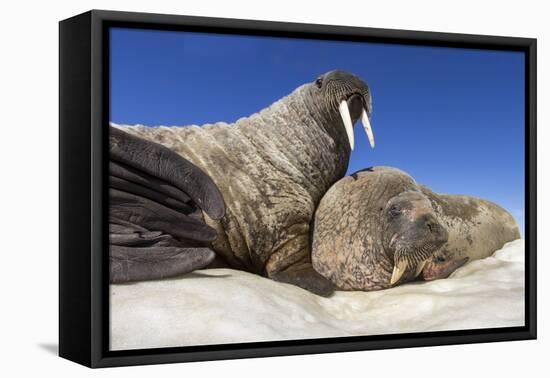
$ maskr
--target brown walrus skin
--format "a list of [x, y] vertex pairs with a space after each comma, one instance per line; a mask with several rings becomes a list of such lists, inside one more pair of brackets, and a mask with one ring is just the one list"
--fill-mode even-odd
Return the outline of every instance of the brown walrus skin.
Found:
[[447, 277], [459, 267], [469, 261], [484, 258], [491, 255], [497, 250], [502, 248], [506, 243], [520, 238], [519, 228], [513, 216], [501, 207], [491, 202], [471, 196], [457, 195], [436, 194], [425, 186], [421, 186], [422, 191], [430, 200], [436, 212], [438, 220], [446, 227], [449, 235], [448, 242], [443, 245], [427, 263], [420, 276], [423, 280], [433, 280]]
[[384, 289], [413, 279], [419, 275], [425, 263], [447, 240], [447, 232], [438, 220], [430, 201], [411, 176], [395, 168], [387, 167], [372, 167], [341, 179], [329, 189], [321, 201], [316, 211], [313, 231], [312, 262], [315, 269], [327, 278], [341, 290], [373, 290]]
[[[390, 277], [395, 265], [390, 242], [395, 236], [388, 226], [387, 212], [395, 202], [394, 196], [404, 190], [413, 191], [417, 197], [422, 197], [426, 206], [438, 225], [446, 230], [446, 238], [416, 270], [409, 269], [397, 283], [403, 283], [418, 278], [426, 280], [445, 278], [468, 261], [489, 256], [505, 244], [520, 237], [519, 229], [512, 215], [494, 203], [470, 196], [439, 194], [435, 193], [425, 186], [416, 184], [411, 176], [395, 168], [383, 167], [373, 167], [341, 179], [327, 192], [316, 212], [312, 252], [313, 266], [342, 290], [372, 290], [392, 287]], [[417, 208], [423, 201], [418, 201], [412, 208]]]
[[[177, 127], [113, 126], [141, 139], [158, 143], [174, 152], [197, 168], [191, 178], [204, 178], [202, 172], [213, 181], [222, 195], [225, 208], [223, 218], [214, 218], [201, 206], [206, 224], [216, 231], [217, 237], [205, 247], [213, 249], [216, 255], [216, 266], [225, 266], [257, 273], [279, 281], [294, 284], [320, 295], [329, 295], [333, 290], [333, 284], [314, 270], [311, 264], [310, 226], [318, 203], [332, 184], [344, 176], [353, 144], [352, 126], [360, 117], [373, 146], [369, 120], [372, 108], [370, 90], [364, 82], [352, 74], [341, 71], [331, 71], [296, 89], [292, 93], [259, 112], [230, 124], [220, 122], [210, 125]], [[139, 218], [160, 224], [156, 218], [158, 205], [139, 199], [134, 201], [147, 214], [139, 214]], [[139, 148], [128, 149], [121, 159], [127, 166], [139, 156]], [[124, 206], [126, 202], [119, 207], [124, 221], [133, 219], [135, 207]], [[196, 208], [184, 201], [164, 200], [163, 205]], [[201, 227], [198, 236], [207, 236], [209, 230], [188, 217], [185, 222]], [[138, 197], [151, 193], [141, 188], [132, 194]], [[126, 184], [118, 180], [111, 180], [119, 191]], [[123, 197], [118, 191], [112, 191], [112, 196]], [[154, 170], [147, 173], [157, 177]], [[158, 150], [147, 144], [147, 149]], [[158, 156], [169, 156], [165, 151]], [[146, 227], [147, 231], [157, 231]]]

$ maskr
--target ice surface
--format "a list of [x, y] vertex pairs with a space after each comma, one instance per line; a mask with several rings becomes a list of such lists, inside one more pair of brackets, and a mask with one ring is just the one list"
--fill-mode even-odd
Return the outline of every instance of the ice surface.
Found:
[[447, 279], [428, 282], [416, 282], [377, 292], [336, 292], [331, 298], [321, 298], [297, 287], [280, 283], [245, 272], [227, 269], [204, 270], [173, 279], [118, 285], [111, 285], [111, 350], [281, 340], [431, 331], [517, 326], [524, 325], [524, 240], [517, 240], [507, 244], [488, 258], [470, 262], [456, 271]]

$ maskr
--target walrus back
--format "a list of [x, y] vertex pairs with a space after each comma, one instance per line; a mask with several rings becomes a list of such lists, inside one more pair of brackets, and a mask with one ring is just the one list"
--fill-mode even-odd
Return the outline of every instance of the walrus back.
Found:
[[484, 258], [489, 256], [509, 242], [520, 238], [520, 232], [517, 223], [512, 215], [500, 206], [492, 202], [471, 196], [459, 195], [436, 194], [427, 187], [422, 186], [422, 190], [431, 200], [441, 221], [447, 229], [449, 234], [449, 240], [441, 249], [454, 258], [460, 258], [467, 257], [471, 260]]

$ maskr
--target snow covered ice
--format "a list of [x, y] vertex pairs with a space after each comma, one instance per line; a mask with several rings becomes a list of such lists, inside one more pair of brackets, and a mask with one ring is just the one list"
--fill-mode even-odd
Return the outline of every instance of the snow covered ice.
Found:
[[468, 263], [453, 273], [448, 279], [411, 283], [386, 290], [370, 292], [337, 292], [330, 298], [319, 297], [295, 286], [276, 282], [250, 273], [228, 269], [203, 270], [172, 279], [115, 285], [110, 286], [110, 312], [111, 350], [199, 345], [382, 334], [520, 326], [524, 326], [524, 240], [517, 240], [507, 244], [490, 257]]

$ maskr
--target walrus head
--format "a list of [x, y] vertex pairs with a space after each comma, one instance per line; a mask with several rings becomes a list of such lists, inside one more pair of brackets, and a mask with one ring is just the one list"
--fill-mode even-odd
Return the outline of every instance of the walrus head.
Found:
[[432, 258], [433, 253], [447, 241], [448, 234], [444, 227], [439, 223], [431, 203], [425, 195], [417, 191], [405, 191], [390, 199], [385, 206], [382, 215], [385, 226], [385, 239], [388, 240], [386, 250], [393, 254], [394, 267], [390, 281], [391, 286], [396, 284], [406, 272], [410, 272], [407, 276], [417, 277], [422, 271], [428, 260]]
[[365, 131], [369, 140], [370, 145], [374, 148], [374, 138], [370, 122], [370, 118], [372, 114], [372, 99], [370, 89], [366, 83], [354, 75], [345, 71], [335, 70], [321, 75], [312, 83], [308, 86], [310, 97], [312, 104], [318, 111], [321, 116], [330, 121], [338, 119], [345, 130], [351, 151], [354, 147], [354, 141], [353, 126], [359, 118], [361, 119]]
[[342, 178], [330, 188], [322, 199], [315, 213], [312, 248], [312, 263], [315, 269], [342, 290], [374, 290], [387, 288], [397, 284], [412, 280], [420, 274], [426, 262], [447, 240], [448, 234], [444, 227], [438, 222], [434, 208], [412, 177], [398, 169], [387, 167], [373, 167]]

